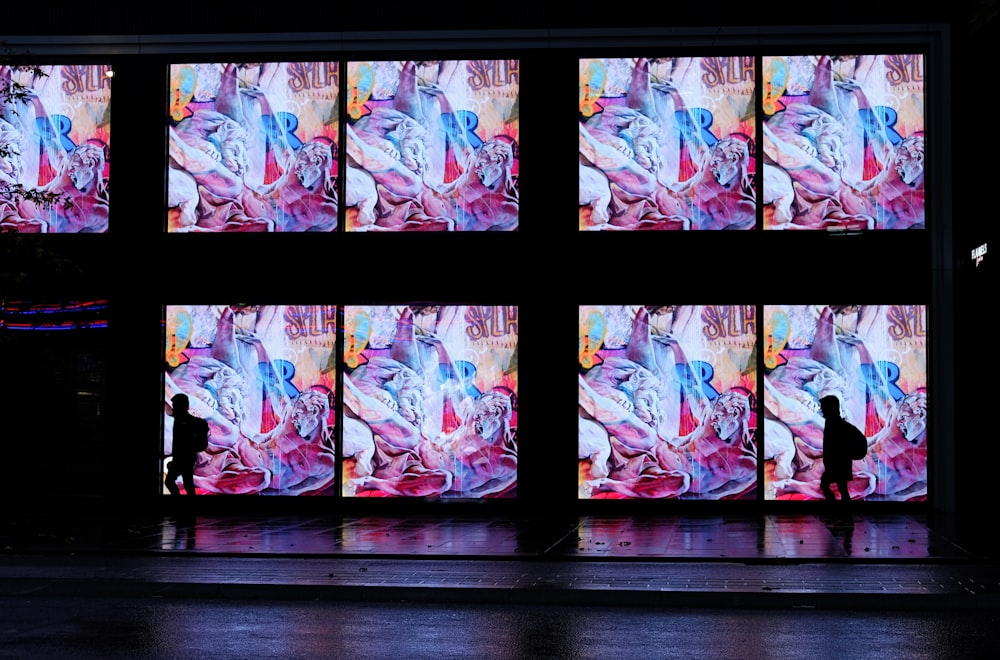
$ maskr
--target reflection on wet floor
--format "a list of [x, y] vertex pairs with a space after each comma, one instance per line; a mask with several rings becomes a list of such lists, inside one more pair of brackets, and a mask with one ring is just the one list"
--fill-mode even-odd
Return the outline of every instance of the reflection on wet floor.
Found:
[[770, 515], [751, 517], [680, 517], [673, 519], [583, 519], [580, 524], [577, 554], [619, 558], [630, 557], [642, 558], [665, 557], [694, 559], [705, 558], [776, 558], [799, 559], [809, 558], [924, 559], [936, 556], [962, 556], [963, 551], [935, 533], [928, 525], [908, 516], [857, 517], [851, 522], [835, 524], [819, 515]]
[[541, 522], [487, 517], [313, 517], [307, 516], [245, 517], [197, 516], [193, 521], [166, 516], [142, 526], [133, 525], [126, 536], [106, 539], [109, 545], [120, 550], [179, 551], [218, 554], [355, 555], [498, 557], [548, 556], [553, 558], [614, 559], [831, 559], [906, 560], [967, 557], [968, 553], [929, 525], [921, 516], [899, 515], [855, 516], [851, 524], [835, 524], [821, 515], [799, 515], [622, 517], [586, 516], [577, 519]]
[[856, 594], [864, 594], [869, 607], [995, 607], [1000, 585], [995, 562], [965, 551], [954, 539], [949, 518], [915, 515], [854, 515], [853, 524], [839, 524], [815, 514], [598, 516], [534, 518], [493, 516], [361, 515], [223, 515], [200, 512], [195, 515], [5, 517], [0, 519], [1, 585], [12, 594], [88, 594], [92, 591], [179, 597], [394, 599], [554, 602], [579, 604], [584, 602], [689, 606], [693, 602], [718, 606], [857, 607]]
[[0, 530], [0, 548], [9, 551], [189, 552], [222, 555], [357, 555], [361, 556], [507, 558], [538, 556], [562, 559], [778, 559], [797, 560], [822, 559], [907, 560], [960, 558], [970, 556], [946, 531], [935, 527], [927, 516], [902, 514], [855, 515], [851, 524], [835, 524], [825, 516], [812, 514], [735, 515], [597, 516], [545, 519], [487, 516], [412, 516], [236, 515], [204, 514], [181, 516], [153, 514], [132, 518], [64, 516], [41, 519], [5, 519]]

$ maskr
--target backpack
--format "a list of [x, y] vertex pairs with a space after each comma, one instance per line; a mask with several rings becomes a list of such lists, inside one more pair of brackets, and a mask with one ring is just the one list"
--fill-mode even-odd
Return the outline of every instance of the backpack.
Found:
[[866, 457], [868, 449], [868, 441], [863, 432], [853, 425], [845, 421], [844, 425], [845, 429], [845, 436], [847, 451], [851, 460], [861, 460]]
[[191, 416], [191, 428], [193, 449], [197, 452], [202, 452], [206, 450], [208, 446], [208, 439], [210, 434], [210, 430], [207, 422], [203, 419]]

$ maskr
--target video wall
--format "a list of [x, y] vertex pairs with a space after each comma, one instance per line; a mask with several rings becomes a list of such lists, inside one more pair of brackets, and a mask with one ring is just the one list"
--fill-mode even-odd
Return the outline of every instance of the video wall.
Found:
[[[339, 62], [173, 64], [170, 79], [168, 231], [334, 232], [339, 229], [339, 194], [343, 194], [344, 231], [510, 231], [519, 228], [518, 145], [519, 60], [348, 61], [343, 82]], [[341, 120], [340, 85], [344, 84], [346, 116]], [[341, 123], [344, 129], [344, 154], [339, 149]]]
[[[578, 58], [579, 224], [580, 231], [691, 230], [789, 230], [864, 231], [924, 228], [925, 56], [916, 52], [860, 54], [747, 54]], [[520, 59], [444, 59], [171, 63], [165, 95], [166, 232], [292, 232], [517, 231], [520, 226]], [[110, 104], [112, 72], [110, 64], [0, 66], [0, 87], [15, 91], [0, 112], [0, 231], [29, 233], [103, 233], [109, 231]], [[570, 163], [549, 160], [547, 169], [572, 177]]]
[[0, 63], [0, 210], [0, 233], [103, 233], [108, 231], [109, 205], [111, 66], [106, 64], [90, 64], [27, 66]]
[[759, 82], [755, 56], [579, 59], [580, 230], [801, 230], [852, 231], [924, 228], [924, 57], [919, 54], [883, 54], [857, 55], [816, 54], [761, 57]]
[[[514, 500], [519, 494], [518, 305], [473, 305], [459, 292], [475, 286], [443, 273], [450, 258], [469, 257], [461, 243], [419, 245], [383, 236], [342, 236], [352, 250], [299, 241], [277, 249], [285, 257], [305, 245], [303, 270], [359, 272], [377, 260], [393, 264], [409, 258], [411, 245], [427, 258], [405, 286], [447, 295], [448, 304], [404, 298], [392, 304], [367, 304], [354, 288], [348, 305], [169, 305], [164, 308], [162, 479], [171, 461], [174, 393], [189, 394], [192, 413], [209, 421], [211, 438], [194, 471], [199, 495], [322, 496], [341, 499]], [[607, 300], [608, 282], [547, 308], [545, 342], [578, 321], [577, 482], [562, 491], [576, 501], [649, 500], [760, 502], [821, 501], [824, 427], [819, 398], [837, 396], [844, 419], [864, 432], [869, 453], [852, 464], [851, 498], [882, 503], [927, 501], [927, 305], [761, 305], [761, 285], [750, 275], [733, 300], [681, 305], [579, 304], [581, 298]], [[757, 237], [737, 271], [773, 279], [789, 260], [791, 236], [765, 232], [808, 230], [843, 249], [890, 239], [882, 230], [912, 229], [916, 246], [926, 226], [923, 189], [925, 115], [924, 55], [746, 54], [555, 59], [578, 67], [579, 226], [550, 224], [545, 237], [578, 249], [598, 231], [736, 231]], [[356, 233], [457, 232], [520, 231], [520, 59], [358, 59], [170, 65], [166, 139], [167, 185], [166, 233]], [[677, 240], [702, 241], [667, 234], [678, 265], [663, 268], [666, 278], [686, 269], [688, 298], [713, 301], [711, 277], [693, 271], [705, 262]], [[550, 149], [543, 175], [554, 177], [545, 219], [565, 216], [573, 171]], [[528, 406], [535, 437], [572, 429], [571, 411]], [[574, 468], [570, 444], [552, 442], [530, 474]], [[545, 377], [571, 373], [570, 355], [546, 351]], [[518, 273], [512, 291], [534, 310], [532, 284]], [[186, 241], [200, 254], [220, 254], [220, 241], [259, 239], [218, 237], [201, 253], [201, 239]], [[927, 301], [926, 291], [918, 285], [898, 297]], [[740, 250], [736, 238], [718, 241], [729, 257]], [[845, 289], [854, 297], [866, 276], [856, 275]], [[266, 281], [262, 299], [283, 299]], [[572, 396], [555, 377], [544, 386]], [[553, 287], [571, 283], [574, 276], [558, 274]], [[868, 235], [823, 237], [817, 232]]]
[[[254, 305], [170, 305], [165, 308], [163, 392], [164, 400], [161, 480], [166, 477], [173, 451], [174, 395], [187, 394], [192, 415], [207, 420], [210, 430], [208, 449], [198, 455], [193, 477], [197, 494], [374, 497], [513, 498], [517, 491], [517, 353], [518, 319], [516, 306], [459, 306], [422, 303], [396, 306]], [[342, 374], [343, 406], [337, 406], [338, 375]], [[336, 432], [343, 429], [339, 454]]]
[[707, 306], [580, 306], [579, 319], [579, 451], [579, 499], [824, 500], [819, 481], [824, 471], [824, 419], [818, 400], [831, 395], [840, 401], [841, 415], [867, 437], [868, 455], [853, 462], [848, 489], [853, 500], [919, 502], [927, 499], [927, 359], [926, 306], [916, 305], [777, 305]]

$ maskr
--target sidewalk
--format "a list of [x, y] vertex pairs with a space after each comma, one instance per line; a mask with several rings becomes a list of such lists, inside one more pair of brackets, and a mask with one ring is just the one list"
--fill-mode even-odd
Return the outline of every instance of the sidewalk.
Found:
[[334, 600], [399, 600], [437, 602], [507, 602], [688, 607], [904, 609], [993, 608], [1000, 606], [1000, 561], [971, 554], [942, 533], [940, 521], [913, 515], [856, 515], [853, 526], [833, 526], [818, 515], [793, 515], [583, 517], [568, 520], [477, 517], [313, 516], [234, 516], [50, 517], [40, 521], [7, 517], [0, 532], [0, 595], [58, 595]]

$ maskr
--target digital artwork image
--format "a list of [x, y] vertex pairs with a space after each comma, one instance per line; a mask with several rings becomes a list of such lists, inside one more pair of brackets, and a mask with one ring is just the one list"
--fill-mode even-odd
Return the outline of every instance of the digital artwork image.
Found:
[[228, 63], [171, 64], [170, 69], [170, 94], [168, 122], [168, 149], [167, 230], [171, 232], [335, 232], [338, 227], [338, 199], [339, 63], [333, 62]]
[[344, 497], [430, 497], [471, 499], [516, 497], [518, 466], [517, 419], [518, 407], [517, 356], [518, 318], [516, 306], [439, 305], [423, 303], [398, 306], [346, 306], [345, 311], [342, 441]]
[[162, 479], [172, 455], [174, 425], [172, 399], [177, 393], [188, 395], [191, 414], [209, 422], [209, 448], [198, 455], [193, 476], [197, 495], [247, 495], [280, 496], [336, 495], [335, 416], [337, 306], [171, 305], [165, 311], [164, 396]]
[[756, 307], [752, 305], [643, 306], [581, 306], [579, 310], [579, 499], [668, 498], [690, 500], [753, 500], [757, 494]]
[[767, 305], [764, 309], [764, 422], [765, 500], [823, 500], [820, 483], [823, 472], [823, 432], [826, 424], [818, 401], [830, 395], [839, 400], [841, 416], [867, 437], [868, 451], [863, 459], [853, 461], [848, 490], [852, 499], [899, 502], [927, 500], [927, 358], [926, 307], [922, 305]]
[[345, 210], [347, 231], [516, 231], [519, 226], [519, 60], [438, 60], [434, 61], [360, 61], [347, 63], [347, 88]]
[[753, 56], [584, 59], [579, 60], [580, 230], [746, 230], [756, 228], [755, 63]]
[[925, 228], [924, 181], [924, 64], [922, 54], [880, 55], [764, 57], [762, 67], [764, 229], [853, 230], [914, 229]]
[[109, 219], [109, 203], [111, 66], [102, 64], [19, 66], [0, 63], [0, 120], [0, 232], [23, 233], [107, 233]]

